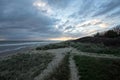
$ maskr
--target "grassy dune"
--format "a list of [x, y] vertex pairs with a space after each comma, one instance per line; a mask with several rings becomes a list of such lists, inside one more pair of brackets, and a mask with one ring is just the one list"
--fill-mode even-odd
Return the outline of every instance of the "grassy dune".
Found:
[[120, 80], [120, 71], [119, 73], [120, 69], [120, 60], [114, 59], [105, 59], [97, 58], [82, 56], [75, 56], [74, 59], [78, 68], [79, 72], [79, 76], [80, 74], [81, 76], [80, 80]]
[[64, 48], [70, 46], [64, 42], [60, 42], [62, 43], [50, 44], [45, 46], [37, 47], [36, 50], [44, 50], [53, 49]]
[[82, 43], [78, 42], [76, 43], [71, 43], [70, 45], [78, 50], [85, 52], [93, 53], [106, 54], [110, 54], [118, 56], [120, 56], [120, 47], [109, 47], [105, 46], [102, 44], [98, 44], [86, 43]]
[[55, 49], [68, 47], [72, 47], [75, 48], [80, 51], [92, 53], [106, 54], [110, 54], [118, 56], [120, 56], [120, 47], [109, 47], [102, 44], [99, 44], [87, 43], [75, 42], [68, 41], [64, 42], [53, 44], [48, 45], [40, 47], [37, 47], [36, 50], [42, 50]]
[[52, 60], [53, 56], [47, 53], [43, 53], [45, 54], [20, 54], [12, 56], [10, 59], [0, 61], [0, 80], [33, 80], [34, 77], [41, 73], [41, 71], [45, 69], [46, 68], [48, 63]]
[[[78, 53], [82, 51], [83, 52], [95, 53], [102, 54], [110, 54], [120, 56], [120, 48], [118, 47], [115, 48], [107, 47], [102, 44], [83, 43], [77, 42], [65, 41], [67, 42], [64, 42], [53, 44], [48, 45], [40, 47], [36, 47], [37, 53], [35, 53], [31, 51], [31, 54], [25, 53], [27, 54], [19, 54], [15, 55], [10, 58], [3, 60], [0, 61], [0, 80], [32, 80], [36, 77], [41, 74], [41, 72], [47, 68], [49, 62], [50, 63], [52, 61], [55, 56], [54, 54], [53, 55], [49, 53], [46, 53], [46, 50], [50, 52], [49, 50], [50, 49], [56, 49], [54, 50], [53, 51], [53, 53], [57, 54], [59, 52], [61, 53], [59, 54], [64, 54], [65, 57], [61, 58], [62, 62], [61, 65], [60, 63], [56, 70], [52, 72], [49, 76], [47, 76], [45, 80], [69, 80], [70, 78], [69, 59], [68, 59], [70, 55], [69, 54], [74, 53], [71, 49], [75, 50], [76, 48], [78, 51]], [[120, 60], [118, 59], [106, 59], [96, 58], [84, 56], [75, 56], [74, 59], [78, 68], [79, 74], [81, 76], [82, 76], [80, 80], [120, 80]], [[61, 50], [58, 50], [58, 48], [61, 48]], [[68, 56], [66, 53], [68, 52]], [[43, 51], [38, 51], [41, 50]], [[71, 54], [74, 55], [76, 54]], [[58, 57], [60, 57], [59, 55]], [[73, 48], [70, 48], [71, 47]], [[72, 51], [69, 51], [70, 50]], [[52, 51], [51, 52], [52, 53]]]

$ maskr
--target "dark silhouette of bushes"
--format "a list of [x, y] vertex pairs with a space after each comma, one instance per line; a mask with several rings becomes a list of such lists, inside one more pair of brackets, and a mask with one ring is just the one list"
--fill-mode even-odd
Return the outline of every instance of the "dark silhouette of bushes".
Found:
[[76, 40], [71, 41], [74, 42], [78, 42], [87, 43], [91, 43], [98, 44], [96, 43], [101, 44], [105, 44], [103, 45], [108, 46], [119, 47], [120, 45], [120, 38], [119, 37], [117, 38], [112, 38], [98, 37], [82, 37], [84, 38], [80, 38]]
[[96, 43], [94, 44], [100, 43], [106, 45], [104, 46], [108, 46], [119, 47], [120, 45], [120, 25], [117, 26], [107, 31], [99, 33], [97, 33], [92, 37], [90, 36], [81, 38], [74, 40], [73, 41], [73, 42], [77, 42], [88, 43]]
[[117, 26], [109, 30], [102, 33], [97, 33], [93, 36], [96, 37], [100, 37], [111, 38], [115, 38], [120, 37], [120, 25]]
[[93, 36], [96, 37], [100, 37], [100, 33], [97, 33]]
[[75, 41], [85, 42], [96, 43], [101, 43], [107, 46], [118, 46], [116, 47], [120, 46], [120, 25], [117, 26], [109, 30], [104, 32], [98, 33], [95, 34], [94, 37], [87, 37], [81, 38]]
[[116, 33], [117, 31], [117, 33], [120, 37], [120, 25], [119, 25], [114, 28], [113, 29]]
[[110, 38], [115, 38], [119, 36], [120, 35], [116, 34], [118, 33], [113, 30], [108, 30], [110, 31], [104, 32], [106, 33], [102, 36]]

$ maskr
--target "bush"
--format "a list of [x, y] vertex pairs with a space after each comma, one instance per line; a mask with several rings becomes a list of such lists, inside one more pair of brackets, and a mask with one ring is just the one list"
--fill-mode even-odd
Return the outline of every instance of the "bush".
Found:
[[67, 42], [64, 42], [62, 43], [50, 44], [45, 46], [37, 47], [36, 50], [42, 50], [55, 49], [60, 48], [64, 48], [69, 46]]
[[114, 30], [110, 30], [106, 32], [105, 31], [104, 37], [113, 38], [118, 37], [118, 36], [117, 32], [113, 31]]
[[98, 33], [95, 34], [94, 37], [102, 37], [111, 38], [115, 38], [120, 37], [120, 25], [117, 26], [109, 30], [104, 32]]

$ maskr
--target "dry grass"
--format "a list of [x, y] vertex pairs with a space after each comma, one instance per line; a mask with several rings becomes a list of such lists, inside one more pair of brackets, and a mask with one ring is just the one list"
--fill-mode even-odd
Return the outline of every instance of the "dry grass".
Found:
[[41, 73], [41, 71], [45, 69], [50, 61], [52, 60], [53, 56], [47, 53], [45, 54], [40, 55], [42, 54], [18, 54], [13, 56], [9, 59], [0, 61], [0, 80], [17, 80], [15, 79], [20, 80], [33, 80], [34, 77]]

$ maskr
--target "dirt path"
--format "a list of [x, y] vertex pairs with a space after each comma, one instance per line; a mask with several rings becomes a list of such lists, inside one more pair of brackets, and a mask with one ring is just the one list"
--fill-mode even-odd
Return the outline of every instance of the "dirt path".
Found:
[[80, 55], [92, 57], [103, 58], [118, 59], [120, 59], [120, 57], [118, 56], [116, 56], [108, 54], [104, 54], [92, 53], [83, 52], [79, 51], [74, 48], [72, 50], [72, 54], [76, 55]]
[[52, 62], [49, 63], [48, 66], [41, 74], [34, 78], [34, 80], [45, 80], [46, 77], [50, 76], [50, 74], [55, 73], [53, 72], [57, 69], [55, 68], [58, 68], [66, 54], [69, 52], [70, 52], [69, 64], [70, 72], [70, 79], [68, 80], [79, 80], [80, 75], [78, 75], [78, 71], [74, 61], [73, 58], [74, 55], [81, 55], [93, 57], [102, 58], [109, 58], [116, 59], [120, 59], [120, 57], [119, 57], [112, 55], [103, 54], [91, 53], [87, 53], [79, 51], [74, 48], [70, 47], [71, 48], [63, 48], [55, 49], [45, 50], [42, 52], [47, 52], [51, 54], [55, 55], [55, 56]]
[[[41, 51], [33, 49], [25, 52], [26, 54], [30, 53], [28, 54], [38, 54], [36, 53], [42, 54], [46, 53], [46, 52], [50, 54], [54, 55], [54, 56], [53, 60], [49, 63], [46, 69], [42, 71], [42, 73], [35, 77], [34, 80], [46, 80], [47, 77], [48, 79], [50, 75], [56, 71], [59, 66], [60, 68], [60, 64], [64, 62], [63, 61], [66, 55], [69, 54], [69, 64], [68, 63], [70, 71], [70, 75], [69, 80], [80, 80], [78, 79], [82, 76], [78, 75], [77, 65], [76, 67], [75, 63], [74, 58], [73, 60], [74, 55], [79, 55], [92, 57], [101, 58], [105, 58], [116, 59], [120, 59], [120, 57], [112, 55], [104, 54], [90, 53], [82, 52], [77, 50], [77, 49], [70, 47], [68, 48], [61, 48], [57, 49], [43, 50], [39, 50]], [[66, 60], [67, 62], [68, 60], [68, 59]]]
[[72, 49], [70, 48], [59, 48], [61, 49], [57, 49], [47, 50], [45, 51], [55, 55], [55, 57], [52, 62], [48, 64], [48, 66], [41, 74], [34, 78], [34, 80], [45, 80], [46, 76], [47, 77], [54, 72], [57, 67], [58, 69], [59, 64], [60, 64], [67, 53], [68, 52]]
[[71, 55], [69, 59], [69, 61], [70, 65], [69, 63], [70, 71], [70, 77], [71, 75], [70, 80], [79, 80], [80, 75], [79, 77], [78, 72], [78, 71], [75, 63], [73, 59], [73, 55]]

